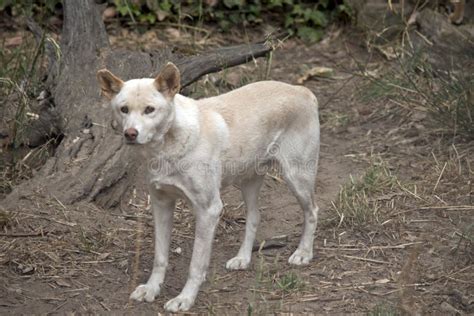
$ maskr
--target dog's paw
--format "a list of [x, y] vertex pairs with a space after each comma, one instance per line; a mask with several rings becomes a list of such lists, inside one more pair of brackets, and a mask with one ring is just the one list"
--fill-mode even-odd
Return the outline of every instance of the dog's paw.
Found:
[[250, 258], [236, 257], [233, 258], [227, 261], [226, 265], [226, 269], [231, 270], [243, 270], [248, 268], [250, 263]]
[[181, 296], [180, 295], [168, 301], [164, 306], [165, 310], [171, 312], [182, 312], [187, 311], [191, 308], [194, 303], [194, 300], [190, 298]]
[[155, 298], [159, 293], [159, 289], [147, 284], [143, 284], [141, 285], [140, 285], [131, 293], [130, 298], [131, 299], [141, 302], [144, 300], [147, 302], [153, 302]]
[[297, 249], [290, 257], [288, 261], [290, 264], [297, 265], [304, 265], [309, 264], [313, 256], [311, 252], [303, 251], [302, 251], [299, 249]]

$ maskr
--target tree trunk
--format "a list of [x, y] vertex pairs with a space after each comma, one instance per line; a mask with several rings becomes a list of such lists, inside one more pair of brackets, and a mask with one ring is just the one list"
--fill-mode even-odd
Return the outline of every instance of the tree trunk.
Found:
[[64, 22], [61, 43], [61, 57], [51, 69], [48, 81], [60, 120], [59, 127], [63, 138], [55, 153], [40, 170], [35, 177], [19, 186], [5, 199], [6, 207], [14, 207], [21, 198], [33, 194], [53, 197], [66, 205], [82, 200], [93, 201], [104, 207], [110, 207], [117, 204], [130, 186], [136, 183], [135, 175], [140, 173], [140, 167], [129, 156], [134, 148], [123, 145], [122, 135], [114, 130], [111, 123], [111, 112], [107, 103], [101, 99], [96, 81], [96, 73], [98, 69], [106, 67], [120, 77], [126, 80], [139, 77], [154, 77], [165, 62], [174, 61], [182, 73], [182, 86], [186, 86], [205, 74], [246, 62], [250, 59], [263, 56], [273, 49], [266, 43], [260, 43], [219, 49], [209, 54], [187, 58], [181, 58], [172, 54], [168, 49], [155, 54], [125, 51], [114, 51], [110, 49], [107, 35], [99, 11], [93, 0], [64, 0]]

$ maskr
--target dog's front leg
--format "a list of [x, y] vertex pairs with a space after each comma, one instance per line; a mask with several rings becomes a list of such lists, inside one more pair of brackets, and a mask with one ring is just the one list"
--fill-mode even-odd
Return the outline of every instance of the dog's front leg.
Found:
[[185, 311], [189, 310], [193, 304], [198, 293], [200, 286], [205, 280], [209, 264], [213, 239], [214, 235], [222, 208], [222, 203], [219, 197], [215, 197], [210, 206], [206, 208], [195, 205], [196, 220], [194, 245], [188, 279], [181, 293], [176, 297], [165, 304], [165, 309], [172, 312]]
[[146, 284], [142, 284], [137, 287], [129, 298], [139, 301], [143, 301], [152, 302], [159, 293], [161, 284], [163, 283], [168, 262], [170, 239], [173, 223], [173, 214], [175, 206], [175, 199], [170, 198], [163, 194], [161, 194], [154, 188], [150, 188], [151, 204], [153, 212], [155, 242], [154, 246], [155, 250], [154, 260], [152, 272], [150, 277]]

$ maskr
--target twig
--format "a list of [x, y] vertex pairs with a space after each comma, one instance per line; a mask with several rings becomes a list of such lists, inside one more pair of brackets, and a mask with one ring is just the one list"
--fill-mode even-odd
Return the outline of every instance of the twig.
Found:
[[345, 258], [351, 259], [363, 261], [374, 263], [381, 264], [387, 264], [391, 265], [392, 263], [384, 261], [379, 260], [371, 259], [360, 257], [352, 256], [348, 255], [344, 255]]
[[59, 224], [65, 225], [70, 227], [74, 227], [78, 224], [74, 222], [67, 222], [58, 220], [51, 218], [42, 218], [45, 219], [55, 222]]
[[315, 247], [315, 249], [322, 250], [330, 250], [351, 251], [363, 251], [368, 250], [389, 249], [404, 249], [408, 246], [414, 245], [417, 244], [422, 244], [423, 242], [419, 241], [421, 242], [414, 242], [396, 245], [390, 246], [375, 246], [364, 248], [354, 248], [340, 247], [342, 248], [334, 247]]
[[77, 264], [93, 264], [106, 263], [110, 263], [116, 261], [113, 259], [109, 259], [111, 260], [101, 260], [87, 261], [77, 262]]
[[267, 173], [267, 176], [280, 183], [283, 183], [284, 182], [280, 177], [273, 175], [269, 173]]
[[317, 301], [324, 302], [337, 301], [342, 300], [342, 297], [332, 298], [321, 298], [317, 296], [309, 296], [307, 297], [303, 297], [297, 300], [300, 302], [308, 302]]
[[66, 300], [64, 302], [56, 306], [56, 308], [52, 311], [56, 312], [57, 311], [66, 304], [69, 302]]
[[412, 192], [403, 186], [400, 186], [402, 190], [408, 193], [418, 199], [426, 202], [427, 201], [415, 193], [413, 192]]
[[102, 307], [107, 311], [111, 311], [110, 308], [105, 305], [106, 304], [102, 302], [98, 300], [97, 300]]
[[444, 277], [446, 278], [453, 281], [460, 283], [469, 284], [474, 284], [474, 282], [471, 282], [458, 279], [448, 276]]
[[72, 289], [66, 290], [61, 291], [64, 293], [74, 292], [85, 291], [86, 291], [90, 289], [89, 287], [84, 287], [82, 288]]
[[434, 193], [436, 190], [438, 186], [444, 172], [446, 168], [447, 164], [447, 163], [446, 161], [440, 173], [436, 183], [433, 189], [432, 193]]
[[20, 237], [41, 237], [45, 236], [50, 233], [47, 230], [46, 232], [42, 232], [26, 233], [20, 233], [14, 234], [0, 233], [0, 236], [15, 238]]
[[460, 205], [458, 206], [454, 205], [448, 206], [430, 206], [420, 207], [415, 210], [435, 210], [454, 211], [470, 211], [474, 210], [474, 205]]

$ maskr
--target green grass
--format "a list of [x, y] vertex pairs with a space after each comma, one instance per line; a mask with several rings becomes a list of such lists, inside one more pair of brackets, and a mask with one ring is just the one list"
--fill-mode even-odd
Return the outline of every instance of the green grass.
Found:
[[5, 211], [4, 211], [0, 209], [0, 229], [9, 225], [13, 218], [13, 217], [12, 213]]
[[304, 287], [304, 283], [296, 273], [292, 272], [289, 272], [285, 274], [276, 278], [275, 282], [277, 289], [278, 289], [284, 293], [287, 293], [300, 290]]

